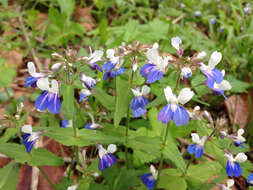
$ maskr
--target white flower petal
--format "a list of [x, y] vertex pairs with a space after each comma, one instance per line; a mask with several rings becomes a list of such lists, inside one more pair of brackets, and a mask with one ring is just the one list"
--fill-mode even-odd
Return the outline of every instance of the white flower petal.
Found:
[[59, 85], [58, 87], [58, 82], [56, 80], [52, 80], [51, 83], [51, 88], [48, 90], [53, 93], [58, 93]]
[[107, 150], [108, 153], [112, 153], [116, 152], [117, 148], [118, 147], [114, 144], [110, 144], [107, 149]]
[[178, 52], [180, 49], [180, 45], [182, 42], [180, 38], [178, 37], [173, 37], [171, 40], [171, 44]]
[[32, 126], [30, 125], [24, 125], [21, 130], [22, 130], [23, 134], [24, 133], [32, 134]]
[[106, 52], [107, 59], [108, 57], [109, 59], [113, 57], [114, 57], [114, 53], [115, 53], [114, 49], [108, 49]]
[[208, 66], [210, 70], [214, 69], [216, 65], [220, 62], [222, 58], [222, 54], [219, 52], [216, 51], [212, 53], [210, 58], [209, 61]]
[[37, 81], [36, 85], [37, 83], [38, 88], [44, 91], [45, 90], [49, 90], [49, 82], [48, 78], [41, 78]]
[[229, 162], [234, 162], [234, 158], [233, 158], [232, 154], [225, 153], [224, 155], [227, 159]]
[[159, 65], [159, 60], [162, 58], [159, 56], [158, 49], [152, 48], [148, 50], [146, 54], [146, 56], [148, 59], [148, 61], [156, 65]]
[[208, 137], [204, 136], [200, 139], [200, 144], [203, 146], [207, 138]]
[[164, 89], [164, 93], [167, 101], [169, 102], [174, 98], [174, 94], [173, 94], [170, 86], [168, 86]]
[[92, 54], [90, 58], [88, 59], [90, 59], [90, 63], [94, 63], [100, 61], [102, 57], [104, 52], [101, 50], [95, 50]]
[[227, 187], [232, 187], [234, 184], [234, 180], [232, 179], [228, 179], [227, 182]]
[[200, 141], [199, 135], [196, 133], [191, 133], [193, 143], [194, 142], [195, 143], [199, 143]]
[[63, 63], [58, 62], [58, 63], [53, 64], [51, 68], [53, 72], [57, 72], [58, 71], [60, 67]]
[[242, 128], [237, 131], [238, 136], [240, 136], [244, 134], [244, 128], [243, 130]]
[[154, 49], [158, 49], [159, 48], [159, 44], [157, 42], [153, 44], [152, 48]]
[[214, 83], [214, 89], [221, 90], [230, 90], [232, 87], [230, 83], [226, 80], [223, 80], [220, 84]]
[[204, 51], [203, 51], [199, 53], [198, 52], [197, 57], [198, 59], [202, 59], [206, 56], [206, 52]]
[[139, 88], [133, 89], [131, 88], [132, 91], [135, 97], [137, 96], [141, 96], [141, 92], [140, 92]]
[[28, 71], [31, 76], [34, 76], [36, 74], [36, 70], [35, 66], [33, 62], [28, 62], [27, 65]]
[[225, 74], [225, 72], [224, 68], [221, 72], [224, 78]]
[[193, 90], [192, 92], [190, 88], [183, 88], [180, 92], [178, 96], [178, 102], [182, 104], [184, 104], [191, 100], [194, 95], [194, 94]]
[[99, 144], [98, 147], [98, 151], [99, 149], [98, 154], [99, 152], [99, 156], [102, 160], [103, 157], [107, 152], [106, 148], [105, 150], [103, 146]]
[[238, 153], [235, 158], [236, 161], [239, 162], [245, 162], [247, 159], [247, 155], [244, 153]]
[[157, 178], [158, 172], [155, 167], [151, 164], [150, 167], [150, 171], [152, 175], [156, 180]]
[[145, 96], [146, 95], [150, 92], [150, 87], [146, 85], [145, 84], [142, 88], [141, 94]]
[[76, 190], [78, 188], [79, 184], [75, 184], [75, 185], [70, 186], [66, 189], [69, 190]]

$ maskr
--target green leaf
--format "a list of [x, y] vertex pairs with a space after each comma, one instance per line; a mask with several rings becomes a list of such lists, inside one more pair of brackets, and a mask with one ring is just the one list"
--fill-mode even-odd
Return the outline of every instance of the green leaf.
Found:
[[9, 128], [5, 131], [4, 135], [0, 138], [0, 143], [5, 143], [10, 139], [13, 137], [15, 137], [16, 133], [17, 133], [17, 129], [15, 128]]
[[232, 90], [231, 88], [230, 92], [239, 93], [245, 92], [250, 85], [248, 85], [250, 84], [239, 80], [238, 80], [231, 75], [227, 75], [226, 77], [227, 79], [230, 83], [232, 87]]
[[190, 165], [187, 171], [187, 178], [186, 176], [187, 183], [191, 185], [192, 186], [198, 186], [204, 183], [208, 183], [206, 182], [213, 176], [214, 176], [219, 173], [222, 168], [222, 166], [217, 162], [211, 162], [210, 161], [196, 165]]
[[94, 3], [96, 7], [100, 10], [103, 8], [104, 4], [104, 0], [94, 0]]
[[74, 104], [75, 106], [74, 97], [74, 90], [73, 86], [69, 85], [62, 85], [61, 90], [62, 90], [63, 98], [62, 106], [61, 111], [63, 113], [65, 118], [69, 120], [72, 119], [74, 112]]
[[58, 166], [63, 164], [64, 162], [65, 161], [61, 158], [60, 158], [54, 154], [50, 152], [44, 148], [37, 148], [39, 149], [34, 149], [28, 161], [29, 165], [34, 166], [46, 166], [44, 165], [51, 166]]
[[18, 182], [18, 178], [19, 168], [15, 162], [13, 161], [12, 160], [9, 164], [0, 169], [0, 189], [12, 190], [16, 190], [17, 188]]
[[0, 71], [1, 75], [0, 80], [0, 88], [6, 87], [10, 86], [16, 74], [16, 70], [15, 69], [11, 67], [6, 64], [2, 64], [1, 66], [0, 64]]
[[114, 80], [116, 80], [116, 91], [117, 96], [114, 117], [114, 126], [117, 128], [121, 120], [125, 115], [126, 117], [127, 110], [129, 109], [129, 105], [131, 100], [132, 95], [130, 91], [129, 84], [129, 82], [125, 80], [123, 80], [119, 77], [118, 77]]
[[185, 190], [187, 189], [187, 185], [185, 180], [181, 177], [178, 176], [178, 177], [166, 175], [161, 175], [157, 186], [158, 186], [159, 190], [161, 187], [161, 189], [172, 190]]
[[138, 22], [136, 20], [132, 20], [126, 24], [125, 27], [125, 31], [123, 39], [125, 42], [129, 42], [134, 39], [135, 39], [136, 35], [138, 30], [137, 29]]
[[11, 143], [5, 143], [0, 145], [0, 153], [4, 154], [11, 158], [15, 159], [17, 162], [24, 163], [27, 161], [28, 157], [28, 155], [26, 151], [24, 146], [22, 145]]
[[115, 106], [114, 97], [110, 95], [109, 95], [102, 90], [101, 88], [97, 87], [95, 87], [95, 93], [92, 94], [104, 107], [111, 111], [112, 111], [116, 108], [113, 107]]
[[61, 12], [64, 13], [69, 17], [70, 17], [75, 8], [75, 0], [57, 0], [58, 3], [61, 9]]
[[194, 87], [198, 86], [199, 85], [204, 83], [206, 79], [205, 76], [201, 75], [202, 74], [198, 74], [194, 76], [191, 81], [191, 85]]
[[138, 176], [136, 171], [134, 170], [129, 170], [125, 168], [124, 168], [122, 169], [121, 170], [119, 176], [119, 180], [118, 180], [116, 185], [114, 185], [115, 188], [113, 189], [118, 190], [123, 190], [121, 189], [127, 190], [134, 189], [132, 188], [140, 183], [140, 180]]

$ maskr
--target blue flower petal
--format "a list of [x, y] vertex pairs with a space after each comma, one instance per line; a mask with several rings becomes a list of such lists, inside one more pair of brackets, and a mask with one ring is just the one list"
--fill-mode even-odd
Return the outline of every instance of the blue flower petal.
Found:
[[234, 168], [233, 172], [235, 177], [237, 177], [241, 176], [242, 172], [242, 170], [240, 166], [236, 161], [234, 164]]
[[203, 146], [197, 145], [196, 145], [195, 154], [196, 159], [197, 158], [202, 156], [203, 152]]
[[25, 147], [28, 154], [30, 154], [31, 151], [37, 139], [36, 139], [33, 141], [28, 141], [31, 135], [32, 134], [25, 133], [22, 138], [23, 139], [23, 143]]
[[145, 114], [147, 111], [147, 110], [141, 107], [135, 110], [132, 110], [134, 117], [136, 118], [140, 117], [140, 116]]
[[160, 80], [163, 76], [163, 75], [162, 71], [158, 70], [154, 68], [148, 73], [148, 74], [146, 83], [151, 84], [149, 83], [154, 83], [155, 81]]
[[198, 145], [195, 144], [191, 144], [193, 145], [189, 145], [187, 148], [187, 149], [190, 154], [194, 154], [195, 152], [196, 146]]
[[103, 155], [102, 160], [100, 157], [99, 160], [99, 169], [100, 171], [106, 169], [106, 168], [111, 167], [115, 164], [117, 160], [115, 156], [111, 154], [107, 153]]
[[248, 184], [253, 185], [253, 174], [250, 174], [247, 179], [247, 183], [250, 183]]
[[112, 70], [115, 66], [115, 64], [110, 62], [111, 61], [108, 61], [105, 63], [104, 64], [102, 67], [102, 68], [104, 71], [108, 71]]
[[149, 73], [155, 66], [154, 64], [146, 64], [141, 68], [140, 72], [141, 76], [145, 78], [147, 77]]
[[40, 78], [31, 77], [33, 76], [29, 76], [26, 78], [26, 82], [24, 86], [24, 87], [31, 86], [33, 88], [35, 88], [37, 86], [36, 82], [37, 84], [37, 80]]
[[172, 112], [170, 104], [168, 104], [162, 108], [158, 115], [158, 121], [162, 122], [163, 124], [167, 124], [168, 122], [172, 120], [174, 113]]
[[51, 93], [50, 93], [48, 97], [48, 101], [49, 105], [48, 104], [48, 109], [52, 114], [56, 114], [60, 112], [61, 104], [59, 96], [58, 98], [58, 93], [55, 94]]
[[61, 124], [62, 128], [66, 128], [69, 124], [69, 121], [67, 119], [63, 119], [61, 122]]
[[145, 174], [141, 176], [141, 179], [144, 185], [150, 190], [152, 190], [153, 189], [156, 182], [156, 179], [151, 175], [153, 174]]
[[44, 110], [47, 109], [47, 108], [49, 104], [48, 99], [49, 93], [46, 91], [44, 91], [43, 94], [42, 94], [36, 99], [35, 103], [35, 107], [40, 110]]
[[181, 106], [178, 105], [178, 106], [173, 116], [173, 119], [176, 125], [179, 126], [183, 125], [187, 125], [189, 121], [189, 115], [187, 111]]

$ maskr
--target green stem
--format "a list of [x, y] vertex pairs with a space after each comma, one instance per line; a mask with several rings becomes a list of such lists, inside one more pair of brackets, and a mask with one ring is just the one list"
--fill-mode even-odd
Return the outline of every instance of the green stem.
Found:
[[[69, 180], [70, 179], [72, 168], [73, 165], [75, 152], [73, 151], [72, 153], [70, 166], [69, 168], [68, 175]], [[73, 149], [74, 149], [74, 148], [73, 147]]]
[[157, 185], [159, 181], [160, 177], [160, 174], [163, 167], [164, 157], [164, 156], [163, 152], [166, 145], [168, 135], [169, 127], [169, 122], [166, 128], [165, 134], [162, 145], [161, 150], [161, 154], [159, 166], [158, 171], [157, 179], [154, 189], [157, 189]]
[[54, 190], [56, 189], [55, 186], [46, 174], [39, 165], [38, 167], [40, 171], [47, 181], [51, 186]]

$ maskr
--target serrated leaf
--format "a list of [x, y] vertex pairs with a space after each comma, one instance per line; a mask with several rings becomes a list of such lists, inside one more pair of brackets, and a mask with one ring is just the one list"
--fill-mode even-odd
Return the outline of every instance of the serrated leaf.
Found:
[[75, 0], [57, 0], [58, 3], [61, 9], [61, 12], [65, 13], [68, 17], [70, 17], [75, 8]]
[[198, 186], [204, 183], [207, 183], [207, 179], [208, 180], [213, 176], [219, 173], [222, 168], [222, 166], [217, 162], [211, 162], [210, 161], [196, 165], [190, 165], [187, 171], [187, 176], [186, 178], [188, 183], [192, 186]]
[[40, 148], [34, 149], [31, 155], [28, 160], [28, 164], [32, 166], [58, 166], [63, 164], [64, 162], [65, 161], [61, 158], [60, 158], [51, 152], [50, 152], [44, 148]]

